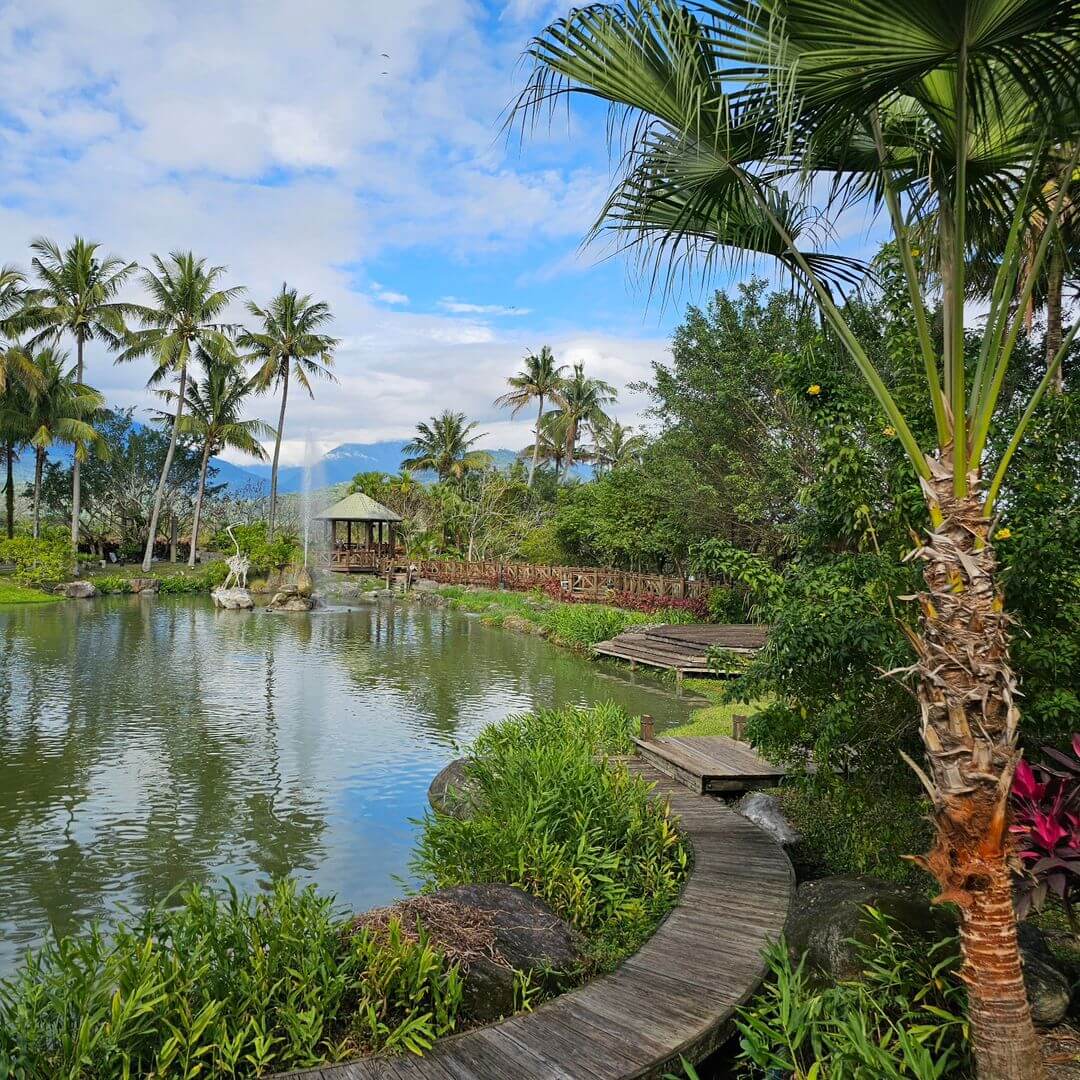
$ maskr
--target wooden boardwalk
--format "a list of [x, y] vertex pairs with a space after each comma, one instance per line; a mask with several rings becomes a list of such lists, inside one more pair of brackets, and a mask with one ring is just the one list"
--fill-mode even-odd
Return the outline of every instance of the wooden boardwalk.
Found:
[[629, 661], [633, 667], [638, 664], [674, 670], [678, 675], [715, 673], [708, 660], [709, 649], [718, 648], [745, 655], [753, 654], [765, 644], [768, 627], [745, 624], [676, 624], [631, 630], [594, 646], [594, 653]]
[[657, 795], [667, 798], [694, 850], [694, 865], [678, 904], [648, 942], [614, 972], [524, 1014], [440, 1041], [422, 1059], [409, 1055], [381, 1057], [281, 1075], [306, 1080], [626, 1080], [658, 1077], [677, 1069], [681, 1055], [696, 1063], [730, 1035], [734, 1011], [754, 993], [764, 975], [763, 947], [781, 935], [794, 890], [794, 873], [783, 850], [761, 830], [717, 800], [697, 795], [637, 758], [626, 766], [655, 783]]
[[755, 752], [749, 745], [724, 736], [667, 736], [647, 740], [635, 739], [641, 757], [656, 769], [699, 794], [732, 794], [774, 786], [785, 776], [785, 770], [770, 763]]

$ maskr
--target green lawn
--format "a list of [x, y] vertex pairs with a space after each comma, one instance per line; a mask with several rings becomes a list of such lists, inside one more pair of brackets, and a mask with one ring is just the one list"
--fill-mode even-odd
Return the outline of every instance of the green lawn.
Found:
[[11, 604], [28, 604], [56, 602], [59, 598], [36, 589], [24, 586], [5, 580], [0, 580], [0, 605]]
[[768, 702], [764, 700], [748, 704], [731, 704], [720, 700], [725, 684], [723, 680], [699, 678], [688, 678], [683, 682], [684, 689], [709, 699], [713, 703], [702, 707], [692, 713], [690, 722], [664, 731], [665, 735], [692, 736], [731, 735], [733, 715], [750, 716]]

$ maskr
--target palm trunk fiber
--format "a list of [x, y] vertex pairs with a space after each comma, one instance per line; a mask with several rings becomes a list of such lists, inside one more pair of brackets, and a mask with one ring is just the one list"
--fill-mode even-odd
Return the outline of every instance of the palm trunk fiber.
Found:
[[282, 395], [279, 415], [279, 419], [272, 462], [270, 494], [269, 516], [267, 532], [268, 538], [272, 540], [275, 532], [277, 503], [277, 489], [280, 449], [284, 430], [289, 378], [289, 366], [286, 360], [282, 374]]
[[6, 531], [8, 539], [14, 538], [14, 499], [15, 489], [14, 484], [13, 465], [15, 454], [14, 443], [9, 440], [5, 446], [6, 468], [5, 491]]
[[33, 514], [32, 535], [34, 539], [38, 539], [40, 535], [40, 509], [43, 468], [46, 455], [45, 449], [41, 447], [35, 447], [35, 466], [33, 496]]
[[916, 858], [943, 886], [939, 901], [954, 903], [959, 910], [973, 1048], [979, 1080], [1042, 1080], [1044, 1073], [1023, 983], [1009, 870], [1008, 795], [1019, 754], [1017, 743], [1019, 712], [1015, 703], [1016, 683], [1009, 659], [1009, 623], [995, 579], [996, 563], [975, 475], [971, 479], [972, 495], [955, 498], [950, 463], [934, 461], [934, 479], [925, 485], [929, 503], [940, 519], [917, 554], [924, 561], [927, 592], [922, 595], [922, 635], [916, 638], [918, 693], [929, 777], [922, 776], [934, 804], [935, 842], [930, 854]]
[[206, 477], [210, 452], [210, 444], [208, 440], [204, 446], [200, 469], [198, 487], [194, 511], [188, 562], [190, 568], [195, 569], [198, 548], [197, 544], [201, 523], [201, 513], [205, 489]]

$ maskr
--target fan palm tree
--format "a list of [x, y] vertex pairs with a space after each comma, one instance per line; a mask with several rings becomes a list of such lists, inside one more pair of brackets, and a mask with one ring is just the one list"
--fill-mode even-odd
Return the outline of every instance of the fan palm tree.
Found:
[[264, 309], [253, 302], [248, 304], [248, 311], [262, 323], [256, 331], [242, 330], [238, 340], [239, 346], [250, 350], [259, 366], [255, 376], [256, 385], [261, 389], [280, 388], [281, 401], [272, 462], [268, 535], [273, 538], [277, 501], [277, 484], [280, 449], [283, 436], [290, 378], [294, 377], [310, 397], [314, 397], [311, 380], [317, 377], [337, 381], [330, 369], [334, 361], [333, 352], [339, 341], [320, 331], [334, 318], [327, 303], [313, 301], [310, 295], [301, 295], [283, 284], [281, 290]]
[[68, 367], [68, 354], [47, 346], [31, 356], [31, 361], [39, 374], [25, 394], [23, 419], [26, 441], [34, 449], [34, 472], [32, 506], [32, 534], [36, 539], [40, 533], [40, 508], [43, 471], [49, 448], [57, 442], [69, 444], [74, 448], [74, 460], [83, 461], [92, 449], [102, 450], [104, 441], [93, 426], [93, 420], [104, 406], [104, 398], [99, 392], [79, 381], [75, 370]]
[[531, 489], [539, 458], [540, 436], [540, 425], [544, 412], [545, 400], [555, 400], [561, 387], [566, 365], [557, 365], [550, 346], [544, 345], [538, 354], [526, 355], [522, 371], [507, 380], [510, 390], [496, 399], [495, 404], [501, 407], [511, 407], [513, 417], [534, 399], [538, 402], [533, 451], [528, 474], [527, 486]]
[[631, 427], [622, 425], [613, 419], [610, 423], [593, 425], [593, 444], [588, 451], [588, 459], [596, 465], [599, 471], [612, 470], [639, 461], [648, 441], [642, 434], [634, 434]]
[[[25, 311], [15, 320], [21, 327], [35, 332], [30, 346], [58, 342], [66, 334], [74, 340], [76, 352], [75, 383], [82, 383], [84, 375], [84, 351], [87, 341], [100, 340], [111, 348], [120, 347], [125, 330], [125, 320], [132, 312], [132, 306], [116, 299], [122, 287], [138, 268], [136, 262], [127, 262], [115, 255], [99, 255], [100, 245], [78, 236], [63, 251], [54, 241], [41, 237], [30, 242], [36, 287], [28, 296]], [[76, 456], [73, 463], [72, 476], [73, 489], [71, 539], [73, 548], [78, 551], [81, 504], [80, 457]]]
[[451, 479], [460, 481], [470, 471], [488, 467], [492, 460], [486, 452], [470, 449], [484, 434], [473, 435], [472, 431], [478, 426], [476, 422], [467, 422], [464, 413], [447, 410], [430, 421], [417, 424], [417, 435], [403, 447], [402, 469], [413, 471], [435, 471], [441, 483]]
[[[1032, 1080], [1043, 1076], [1019, 961], [1009, 864], [1008, 795], [1018, 756], [1019, 709], [994, 548], [996, 501], [1012, 459], [1080, 324], [1066, 335], [998, 461], [986, 461], [987, 442], [1025, 311], [1059, 224], [1080, 151], [1078, 135], [1080, 9], [1070, 0], [711, 0], [689, 9], [677, 0], [628, 0], [585, 7], [548, 26], [529, 46], [536, 70], [518, 105], [526, 116], [577, 93], [608, 101], [619, 120], [608, 131], [628, 141], [618, 157], [623, 169], [598, 221], [667, 279], [731, 259], [777, 257], [852, 358], [901, 443], [925, 495], [931, 525], [915, 554], [926, 566], [919, 629], [910, 633], [927, 768], [912, 763], [930, 798], [936, 843], [919, 861], [959, 910], [974, 1055], [980, 1080]], [[806, 222], [811, 194], [825, 201], [819, 215], [826, 226], [854, 204], [883, 214], [892, 232], [909, 290], [912, 330], [925, 380], [927, 425], [904, 413], [838, 303], [836, 266], [806, 245], [791, 221]], [[995, 215], [1011, 221], [974, 364], [966, 370], [964, 304], [970, 293], [965, 256], [977, 222]], [[932, 214], [940, 222], [931, 278], [938, 284], [944, 319], [943, 347], [936, 346], [911, 231]], [[1062, 182], [1049, 206], [1038, 182], [1056, 146], [1073, 147], [1057, 166]], [[1034, 252], [1025, 259], [1023, 230], [1035, 209], [1046, 214], [1046, 227]], [[994, 136], [1007, 122], [1016, 134], [1007, 141]], [[1011, 125], [1017, 115], [1038, 121]]]
[[155, 495], [142, 566], [144, 572], [150, 571], [158, 522], [186, 403], [189, 369], [193, 357], [202, 356], [226, 363], [233, 354], [232, 329], [220, 321], [230, 303], [244, 291], [241, 287], [219, 288], [217, 282], [227, 269], [222, 266], [207, 266], [205, 259], [197, 258], [191, 253], [172, 252], [165, 260], [155, 254], [151, 258], [153, 269], [144, 270], [141, 280], [152, 301], [152, 305], [130, 305], [131, 312], [143, 327], [125, 335], [126, 345], [118, 360], [125, 361], [150, 355], [156, 365], [148, 384], [155, 385], [169, 378], [176, 378], [178, 387], [174, 399], [176, 403], [169, 443]]
[[[181, 433], [197, 438], [201, 442], [202, 452], [198, 484], [194, 508], [188, 564], [191, 569], [195, 567], [206, 480], [210, 458], [229, 447], [264, 462], [268, 457], [259, 439], [275, 437], [274, 429], [260, 419], [242, 419], [243, 407], [255, 389], [251, 380], [247, 378], [237, 356], [219, 360], [201, 351], [199, 358], [205, 371], [202, 380], [189, 380], [186, 390], [186, 409], [179, 421]], [[175, 402], [177, 391], [166, 390], [161, 393], [168, 401]], [[165, 419], [171, 420], [173, 414], [162, 414]]]
[[610, 418], [604, 411], [603, 407], [615, 401], [617, 395], [613, 386], [603, 380], [585, 376], [583, 363], [574, 364], [572, 377], [564, 379], [558, 393], [560, 407], [556, 412], [562, 417], [565, 431], [565, 449], [564, 460], [567, 470], [573, 466], [578, 443], [585, 426], [593, 430], [611, 422]]

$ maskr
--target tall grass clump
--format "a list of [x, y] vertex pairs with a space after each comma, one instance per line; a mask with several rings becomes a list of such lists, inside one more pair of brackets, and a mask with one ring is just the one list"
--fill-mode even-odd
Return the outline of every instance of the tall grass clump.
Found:
[[510, 883], [543, 899], [583, 934], [586, 971], [605, 970], [639, 947], [677, 898], [690, 857], [663, 803], [649, 799], [649, 785], [604, 757], [629, 751], [633, 722], [624, 711], [610, 703], [590, 709], [567, 708], [514, 717], [485, 729], [476, 741], [468, 770], [471, 813], [464, 819], [431, 811], [426, 815], [413, 866], [431, 888], [481, 881]]
[[394, 929], [377, 940], [362, 931], [354, 934], [331, 900], [284, 880], [261, 896], [221, 895], [195, 887], [184, 895], [178, 908], [158, 908], [105, 934], [98, 928], [82, 938], [65, 938], [29, 955], [14, 979], [0, 983], [0, 1076], [31, 1080], [149, 1077], [253, 1077], [279, 1070], [312, 1067], [376, 1049], [399, 1048], [420, 1052], [454, 1027], [461, 994], [460, 973], [421, 937], [418, 942]]

